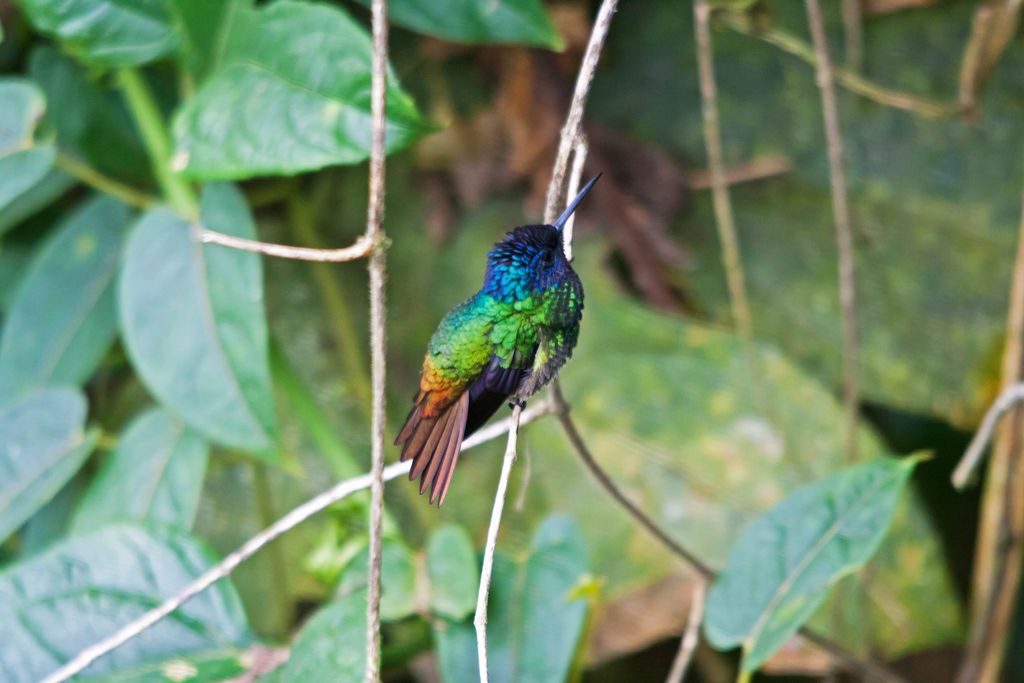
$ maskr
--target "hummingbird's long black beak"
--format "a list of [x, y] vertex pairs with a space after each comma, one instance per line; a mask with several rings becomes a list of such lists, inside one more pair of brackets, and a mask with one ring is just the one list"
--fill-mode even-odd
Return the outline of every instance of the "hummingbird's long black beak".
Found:
[[587, 183], [571, 203], [552, 225], [555, 229], [561, 231], [569, 218], [573, 213], [581, 201], [603, 173], [599, 173]]

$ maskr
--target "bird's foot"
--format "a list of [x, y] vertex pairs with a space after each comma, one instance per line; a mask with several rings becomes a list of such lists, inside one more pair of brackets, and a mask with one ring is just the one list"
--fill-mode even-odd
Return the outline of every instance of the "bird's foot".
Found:
[[514, 399], [509, 401], [509, 408], [514, 408], [518, 406], [521, 409], [525, 409], [526, 405], [526, 399]]

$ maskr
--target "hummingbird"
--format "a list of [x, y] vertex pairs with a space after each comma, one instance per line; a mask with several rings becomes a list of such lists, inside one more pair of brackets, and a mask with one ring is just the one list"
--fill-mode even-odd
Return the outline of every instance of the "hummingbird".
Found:
[[519, 406], [556, 376], [576, 346], [583, 306], [583, 285], [564, 254], [563, 226], [601, 174], [590, 180], [552, 225], [523, 225], [512, 230], [488, 252], [483, 286], [480, 291], [447, 313], [431, 338], [422, 367], [420, 385], [412, 409], [394, 443], [402, 446], [401, 461], [411, 460], [410, 481], [420, 477], [420, 495], [430, 486], [430, 502], [441, 506], [448, 491], [464, 438], [482, 426], [504, 402]]

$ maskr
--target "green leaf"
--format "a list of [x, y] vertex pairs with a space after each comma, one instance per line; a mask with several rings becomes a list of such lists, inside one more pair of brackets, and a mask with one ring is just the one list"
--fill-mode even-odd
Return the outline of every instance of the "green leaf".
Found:
[[[557, 515], [545, 518], [535, 534], [527, 558], [520, 563], [501, 553], [496, 553], [489, 600], [487, 637], [490, 680], [494, 683], [512, 683], [518, 681], [532, 681], [536, 683], [560, 683], [567, 679], [586, 616], [589, 603], [573, 595], [573, 590], [587, 575], [587, 554], [578, 528], [570, 518]], [[470, 683], [478, 680], [475, 636], [471, 622], [439, 619], [434, 629], [440, 671], [446, 683]]]
[[878, 460], [861, 464], [798, 490], [748, 526], [730, 553], [728, 562], [714, 583], [708, 597], [703, 627], [710, 643], [721, 650], [743, 644], [743, 668], [754, 671], [806, 621], [825, 597], [828, 587], [839, 578], [863, 566], [875, 552], [889, 526], [904, 486], [918, 459], [908, 458], [901, 460]]
[[[397, 621], [416, 612], [416, 571], [414, 559], [405, 544], [395, 538], [384, 538], [382, 543], [381, 592], [380, 615], [384, 621]], [[364, 547], [349, 562], [340, 579], [337, 591], [338, 595], [345, 595], [359, 591], [365, 592], [367, 582], [368, 548]]]
[[[500, 2], [481, 2], [477, 0], [434, 0], [430, 2], [419, 0], [391, 0], [388, 4], [388, 14], [391, 21], [407, 28], [451, 41], [469, 43], [525, 44], [560, 50], [564, 49], [565, 43], [552, 24], [540, 0], [504, 0]], [[358, 0], [369, 7], [369, 0]]]
[[34, 146], [33, 136], [36, 125], [45, 108], [45, 98], [36, 86], [25, 80], [13, 78], [2, 78], [0, 82], [0, 102], [5, 102], [0, 114], [0, 212], [16, 198], [30, 189], [45, 176], [52, 166], [55, 158], [55, 148], [51, 145]]
[[86, 409], [85, 398], [75, 390], [60, 388], [39, 392], [0, 409], [0, 543], [4, 540], [35, 512], [52, 498], [76, 472], [92, 450], [98, 434], [85, 435], [83, 431]]
[[302, 629], [292, 648], [290, 656], [284, 667], [282, 678], [286, 683], [305, 683], [309, 681], [336, 681], [343, 683], [362, 681], [366, 662], [366, 591], [364, 587], [334, 601], [317, 612]]
[[[294, 173], [334, 164], [354, 164], [369, 157], [370, 124], [371, 41], [366, 31], [337, 7], [294, 0], [281, 0], [259, 9], [236, 11], [222, 64], [177, 113], [174, 123], [177, 165], [187, 174], [197, 178], [245, 178], [257, 175]], [[428, 131], [411, 98], [400, 88], [396, 74], [389, 68], [387, 103], [387, 144], [389, 152], [403, 148]]]
[[84, 533], [115, 522], [150, 522], [190, 529], [195, 518], [205, 474], [209, 449], [207, 442], [163, 410], [154, 407], [139, 415], [125, 430], [113, 454], [106, 459], [78, 507], [72, 527], [73, 533]]
[[479, 581], [479, 568], [469, 535], [462, 527], [454, 524], [443, 524], [433, 531], [427, 544], [426, 565], [427, 573], [430, 583], [430, 607], [436, 614], [460, 621], [475, 610]]
[[170, 5], [176, 15], [181, 32], [180, 51], [186, 67], [194, 78], [201, 80], [212, 70], [217, 67], [222, 59], [226, 42], [237, 12], [243, 9], [251, 9], [254, 0], [176, 0]]
[[29, 390], [55, 384], [81, 384], [94, 372], [116, 335], [116, 318], [114, 280], [119, 266], [123, 236], [129, 214], [126, 206], [107, 197], [95, 197], [70, 214], [37, 253], [16, 294], [0, 339], [0, 395], [8, 397], [23, 395]]
[[[199, 225], [192, 225], [166, 209], [158, 208], [144, 214], [129, 238], [119, 285], [120, 320], [129, 357], [146, 385], [167, 409], [216, 442], [266, 455], [277, 434], [267, 357], [267, 331], [263, 303], [261, 264], [258, 254], [198, 242]], [[205, 228], [250, 239], [256, 235], [251, 217], [240, 193], [227, 183], [206, 186], [201, 203], [200, 220]]]
[[62, 40], [67, 50], [89, 64], [102, 67], [127, 67], [146, 63], [171, 51], [177, 45], [177, 37], [169, 20], [165, 2], [160, 0], [20, 0], [26, 16], [37, 30]]
[[[10, 683], [37, 681], [86, 647], [93, 644], [173, 595], [209, 568], [216, 561], [194, 538], [170, 528], [152, 529], [121, 525], [108, 527], [87, 536], [74, 537], [37, 556], [13, 565], [0, 574], [0, 675]], [[220, 581], [147, 630], [143, 637], [131, 639], [87, 668], [83, 676], [100, 676], [140, 666], [145, 663], [167, 661], [171, 656], [222, 650], [229, 645], [244, 647], [251, 638], [236, 592], [229, 581]]]

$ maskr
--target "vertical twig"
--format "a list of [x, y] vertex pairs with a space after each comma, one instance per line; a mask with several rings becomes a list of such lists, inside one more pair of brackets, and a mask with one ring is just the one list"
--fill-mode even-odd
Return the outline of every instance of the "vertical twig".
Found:
[[671, 667], [666, 683], [682, 683], [698, 643], [700, 626], [702, 619], [707, 587], [705, 578], [696, 578], [692, 595], [687, 625], [681, 640], [679, 649]]
[[561, 132], [559, 145], [553, 167], [552, 176], [547, 192], [545, 205], [544, 222], [550, 224], [557, 216], [560, 196], [562, 192], [570, 153], [580, 137], [583, 113], [590, 88], [612, 17], [618, 4], [617, 0], [603, 0], [594, 23], [577, 78], [568, 116]]
[[[573, 148], [573, 164], [566, 193], [567, 198], [575, 197], [579, 190], [584, 166], [588, 152], [588, 146], [585, 135], [580, 132]], [[575, 213], [567, 219], [563, 229], [563, 246], [566, 257], [569, 262], [573, 262], [573, 245]]]
[[[1018, 404], [1011, 408], [1011, 419], [1003, 421], [998, 430], [987, 473], [975, 559], [971, 603], [971, 620], [966, 654], [957, 679], [958, 683], [993, 682], [997, 680], [1012, 626], [1024, 556], [1024, 465], [1020, 462], [1024, 413]], [[1001, 384], [1005, 396], [1011, 392], [1024, 373], [1024, 195], [1022, 195], [1022, 214], [1011, 288], [1005, 347], [1002, 361]]]
[[383, 209], [385, 161], [386, 88], [388, 38], [386, 0], [372, 0], [372, 26], [373, 42], [371, 98], [372, 134], [369, 168], [369, 191], [366, 234], [373, 247], [368, 263], [370, 308], [371, 379], [373, 398], [371, 426], [371, 503], [370, 510], [365, 681], [373, 683], [380, 679], [380, 641], [381, 551], [382, 543], [385, 404], [385, 311], [384, 288], [385, 266], [384, 237], [381, 225]]
[[857, 445], [856, 432], [859, 394], [853, 245], [844, 171], [842, 161], [843, 151], [831, 62], [829, 55], [819, 0], [806, 0], [807, 14], [816, 54], [816, 79], [821, 95], [829, 161], [831, 188], [838, 247], [840, 304], [843, 330], [843, 385], [845, 428], [845, 449], [847, 462], [856, 460]]
[[753, 344], [753, 335], [735, 224], [728, 192], [722, 149], [718, 112], [709, 23], [710, 7], [708, 0], [696, 0], [694, 6], [696, 40], [697, 44], [699, 75], [705, 138], [714, 209], [730, 299], [733, 321], [740, 336], [750, 351]]
[[860, 0], [842, 0], [842, 15], [844, 31], [845, 68], [858, 75], [863, 69], [863, 13]]
[[481, 571], [474, 623], [476, 634], [480, 683], [488, 683], [488, 674], [486, 640], [487, 612], [489, 596], [489, 588], [493, 565], [496, 542], [512, 467], [516, 457], [516, 446], [522, 408], [517, 404], [513, 410], [505, 454], [489, 524]]

